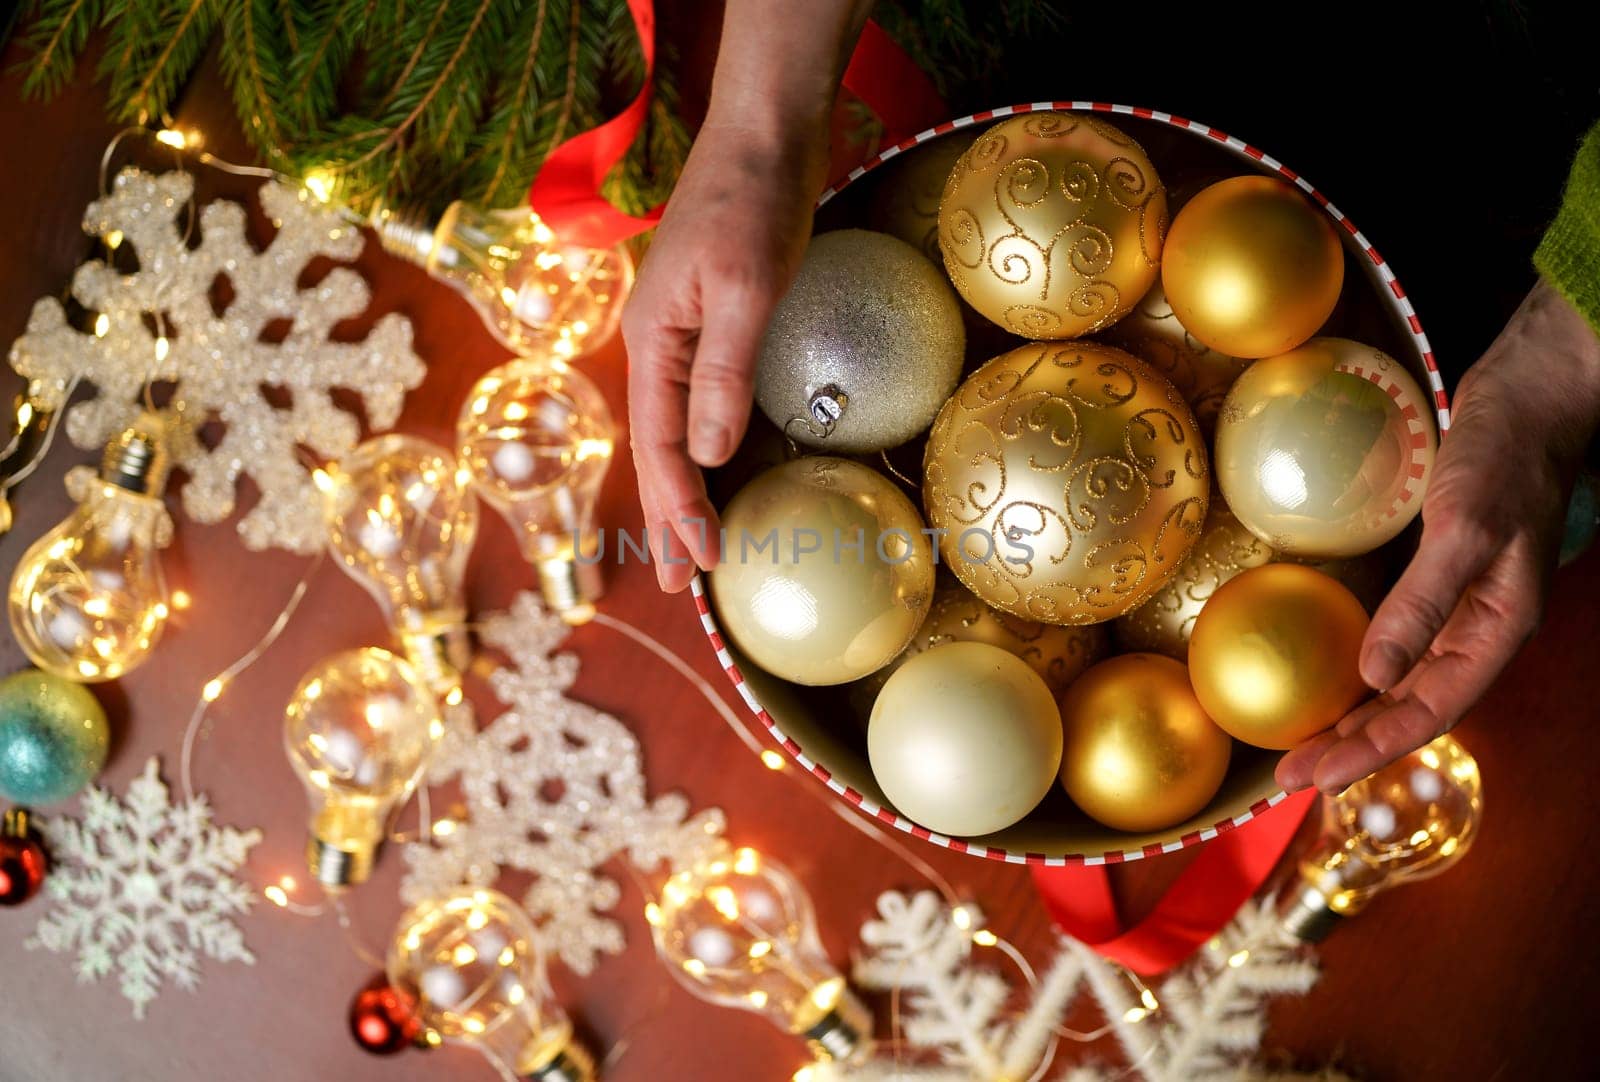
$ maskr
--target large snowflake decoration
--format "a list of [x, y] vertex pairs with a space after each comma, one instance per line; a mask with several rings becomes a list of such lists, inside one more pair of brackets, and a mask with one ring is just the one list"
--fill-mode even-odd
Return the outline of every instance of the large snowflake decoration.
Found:
[[253, 893], [231, 876], [261, 837], [260, 832], [216, 827], [204, 796], [174, 806], [153, 757], [121, 801], [95, 786], [83, 795], [81, 820], [52, 816], [41, 825], [53, 862], [45, 887], [54, 903], [24, 945], [60, 953], [77, 950], [79, 979], [90, 983], [117, 971], [123, 995], [132, 1003], [134, 1018], [141, 1018], [166, 978], [189, 991], [198, 984], [200, 955], [219, 961], [255, 962], [234, 919], [250, 907]]
[[512, 660], [489, 678], [497, 698], [509, 707], [477, 734], [450, 742], [443, 771], [436, 765], [430, 780], [438, 782], [458, 773], [468, 813], [454, 830], [430, 843], [407, 846], [402, 898], [412, 903], [462, 884], [489, 885], [505, 870], [531, 873], [534, 878], [524, 897], [525, 908], [542, 927], [548, 947], [578, 974], [591, 972], [599, 955], [622, 950], [622, 927], [607, 914], [620, 901], [619, 885], [599, 869], [620, 856], [645, 869], [665, 863], [674, 868], [693, 864], [721, 835], [724, 818], [715, 808], [692, 816], [681, 793], [648, 798], [637, 737], [616, 718], [565, 696], [577, 675], [576, 657], [553, 653], [570, 629], [526, 591], [516, 598], [510, 611], [486, 619], [481, 638]]
[[[198, 244], [185, 243], [194, 179], [182, 171], [154, 175], [130, 167], [117, 175], [110, 195], [88, 205], [84, 230], [136, 256], [138, 269], [126, 274], [104, 261], [81, 265], [71, 287], [77, 300], [96, 315], [93, 334], [69, 326], [62, 304], [50, 297], [36, 303], [25, 334], [11, 347], [11, 366], [60, 400], [75, 377], [95, 385], [97, 397], [70, 407], [64, 426], [75, 445], [100, 447], [136, 418], [147, 382], [170, 383], [184, 422], [174, 440], [174, 461], [188, 472], [182, 507], [196, 522], [217, 522], [232, 514], [241, 473], [253, 479], [261, 497], [237, 528], [250, 548], [281, 547], [308, 554], [324, 542], [318, 502], [299, 448], [333, 460], [353, 448], [361, 436], [359, 416], [335, 403], [335, 389], [360, 402], [373, 431], [391, 428], [407, 392], [422, 380], [425, 368], [412, 349], [410, 325], [401, 315], [384, 315], [361, 343], [331, 342], [334, 325], [363, 313], [371, 299], [364, 279], [349, 267], [334, 268], [308, 289], [298, 284], [309, 263], [319, 256], [348, 262], [363, 249], [362, 231], [301, 191], [273, 181], [261, 186], [258, 199], [278, 231], [260, 252], [248, 241], [246, 208], [235, 202], [215, 200], [198, 211]], [[209, 423], [222, 434], [208, 447], [197, 431]]]
[[[1247, 903], [1228, 927], [1150, 993], [1137, 990], [1119, 969], [1081, 942], [1063, 935], [1055, 958], [1035, 982], [1021, 1012], [1007, 1010], [1015, 995], [1012, 985], [993, 969], [980, 964], [973, 943], [983, 937], [981, 914], [970, 904], [958, 915], [931, 891], [910, 896], [888, 891], [879, 898], [877, 917], [864, 923], [854, 977], [861, 987], [900, 995], [904, 1040], [899, 1050], [847, 1065], [817, 1064], [810, 1076], [818, 1082], [946, 1082], [1052, 1077], [1065, 1082], [1104, 1082], [1134, 1076], [1149, 1082], [1236, 1082], [1250, 1080], [1349, 1082], [1333, 1069], [1307, 1074], [1267, 1069], [1254, 1062], [1265, 1033], [1267, 998], [1305, 994], [1317, 980], [1317, 966], [1303, 946], [1286, 936], [1270, 898]], [[1125, 1067], [1090, 1062], [1057, 1063], [1062, 1023], [1086, 985], [1128, 1057]], [[908, 1054], [934, 1063], [901, 1062]]]

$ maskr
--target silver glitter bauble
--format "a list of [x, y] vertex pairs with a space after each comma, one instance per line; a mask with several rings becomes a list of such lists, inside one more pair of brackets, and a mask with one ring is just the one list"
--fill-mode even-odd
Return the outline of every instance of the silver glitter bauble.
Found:
[[812, 239], [795, 281], [774, 312], [764, 341], [756, 375], [756, 399], [767, 416], [795, 441], [836, 453], [873, 452], [902, 444], [925, 430], [958, 381], [964, 353], [965, 335], [957, 296], [939, 269], [905, 242], [885, 234], [852, 229], [823, 233]]

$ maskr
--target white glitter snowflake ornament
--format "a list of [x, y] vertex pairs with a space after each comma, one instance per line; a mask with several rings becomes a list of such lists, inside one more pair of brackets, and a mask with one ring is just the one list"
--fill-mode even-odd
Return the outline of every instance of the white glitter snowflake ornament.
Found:
[[50, 817], [40, 824], [52, 861], [45, 887], [53, 904], [24, 946], [62, 953], [77, 950], [79, 980], [90, 983], [117, 971], [122, 994], [132, 1003], [134, 1017], [140, 1019], [166, 979], [189, 991], [199, 983], [199, 957], [254, 964], [234, 919], [250, 907], [254, 894], [232, 877], [261, 836], [259, 831], [216, 827], [204, 796], [174, 806], [153, 757], [120, 800], [94, 786], [82, 798], [82, 818]]
[[607, 914], [621, 898], [619, 884], [598, 869], [620, 855], [644, 870], [665, 863], [674, 868], [694, 863], [722, 835], [723, 817], [715, 808], [689, 817], [687, 799], [676, 793], [650, 800], [646, 790], [638, 740], [617, 718], [565, 697], [577, 674], [577, 658], [552, 652], [571, 630], [526, 591], [516, 598], [511, 609], [484, 620], [482, 639], [513, 660], [489, 679], [497, 697], [510, 707], [481, 731], [451, 745], [447, 770], [434, 769], [430, 781], [459, 774], [468, 816], [432, 843], [407, 846], [402, 898], [411, 904], [463, 884], [490, 885], [504, 869], [534, 874], [523, 900], [526, 909], [541, 927], [548, 948], [580, 975], [592, 971], [599, 955], [623, 949], [622, 927]]
[[[84, 230], [118, 249], [131, 249], [139, 268], [128, 274], [98, 260], [79, 267], [72, 286], [75, 299], [96, 314], [93, 334], [73, 329], [55, 298], [40, 299], [9, 356], [12, 367], [61, 399], [76, 375], [97, 388], [96, 398], [72, 406], [64, 422], [68, 435], [79, 448], [99, 448], [137, 416], [146, 382], [171, 383], [185, 423], [172, 446], [174, 462], [190, 475], [182, 493], [184, 511], [197, 522], [219, 522], [235, 510], [235, 485], [243, 473], [254, 481], [261, 497], [237, 527], [249, 548], [280, 547], [307, 554], [324, 543], [319, 504], [299, 447], [333, 460], [353, 448], [362, 436], [358, 416], [334, 402], [336, 388], [360, 400], [373, 432], [393, 427], [406, 391], [420, 384], [425, 368], [412, 349], [410, 325], [401, 315], [384, 315], [361, 343], [331, 342], [332, 327], [365, 311], [370, 299], [366, 282], [350, 267], [335, 268], [307, 289], [298, 284], [308, 264], [319, 255], [346, 262], [361, 253], [362, 231], [296, 188], [270, 181], [259, 188], [260, 203], [278, 231], [260, 252], [248, 240], [246, 210], [239, 204], [219, 199], [199, 209], [194, 248], [185, 239], [194, 179], [183, 171], [154, 175], [129, 167], [116, 176], [111, 195], [88, 205]], [[221, 439], [208, 449], [195, 434], [207, 422], [221, 422]]]

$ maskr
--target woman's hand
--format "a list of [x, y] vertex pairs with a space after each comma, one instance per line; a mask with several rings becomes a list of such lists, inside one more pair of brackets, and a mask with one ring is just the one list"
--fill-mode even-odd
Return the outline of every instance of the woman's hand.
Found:
[[622, 328], [630, 359], [629, 390], [631, 439], [643, 510], [661, 588], [679, 592], [693, 576], [693, 564], [708, 569], [717, 561], [718, 519], [708, 500], [699, 468], [724, 464], [742, 439], [751, 408], [754, 368], [769, 316], [795, 274], [810, 232], [813, 200], [823, 181], [825, 143], [803, 130], [776, 139], [761, 130], [708, 124], [698, 136], [623, 315]]
[[1574, 308], [1542, 280], [1528, 296], [1484, 357], [1468, 371], [1458, 387], [1451, 428], [1443, 440], [1422, 509], [1423, 528], [1418, 551], [1374, 616], [1359, 655], [1362, 678], [1381, 695], [1350, 712], [1334, 729], [1312, 738], [1283, 757], [1276, 778], [1286, 790], [1315, 786], [1333, 794], [1451, 729], [1485, 693], [1538, 625], [1560, 541], [1572, 480], [1600, 414], [1600, 341]]

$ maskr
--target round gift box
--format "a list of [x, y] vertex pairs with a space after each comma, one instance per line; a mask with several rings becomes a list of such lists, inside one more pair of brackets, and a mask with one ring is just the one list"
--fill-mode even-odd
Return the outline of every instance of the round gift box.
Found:
[[[881, 822], [945, 848], [1004, 862], [1047, 865], [1121, 863], [1196, 845], [1243, 824], [1286, 797], [1272, 778], [1280, 754], [1236, 744], [1227, 776], [1213, 800], [1192, 819], [1163, 831], [1144, 834], [1119, 832], [1097, 824], [1075, 808], [1058, 787], [1038, 808], [1013, 826], [980, 838], [953, 838], [929, 830], [895, 812], [874, 779], [865, 750], [864, 726], [855, 721], [843, 689], [794, 686], [755, 667], [720, 635], [702, 577], [692, 581], [695, 604], [721, 667], [773, 741], [838, 797]], [[862, 224], [878, 167], [948, 135], [1028, 112], [1053, 110], [1101, 114], [1140, 142], [1160, 169], [1165, 163], [1184, 162], [1181, 170], [1162, 169], [1166, 184], [1197, 183], [1253, 172], [1276, 176], [1297, 186], [1333, 220], [1346, 251], [1345, 290], [1330, 331], [1374, 345], [1405, 365], [1432, 396], [1441, 435], [1450, 425], [1448, 401], [1427, 337], [1395, 273], [1353, 222], [1302, 176], [1264, 152], [1220, 130], [1175, 115], [1144, 108], [1093, 102], [1065, 101], [1024, 104], [975, 113], [928, 129], [884, 150], [823, 193], [817, 203], [818, 230]], [[1355, 372], [1381, 385], [1378, 372]]]

